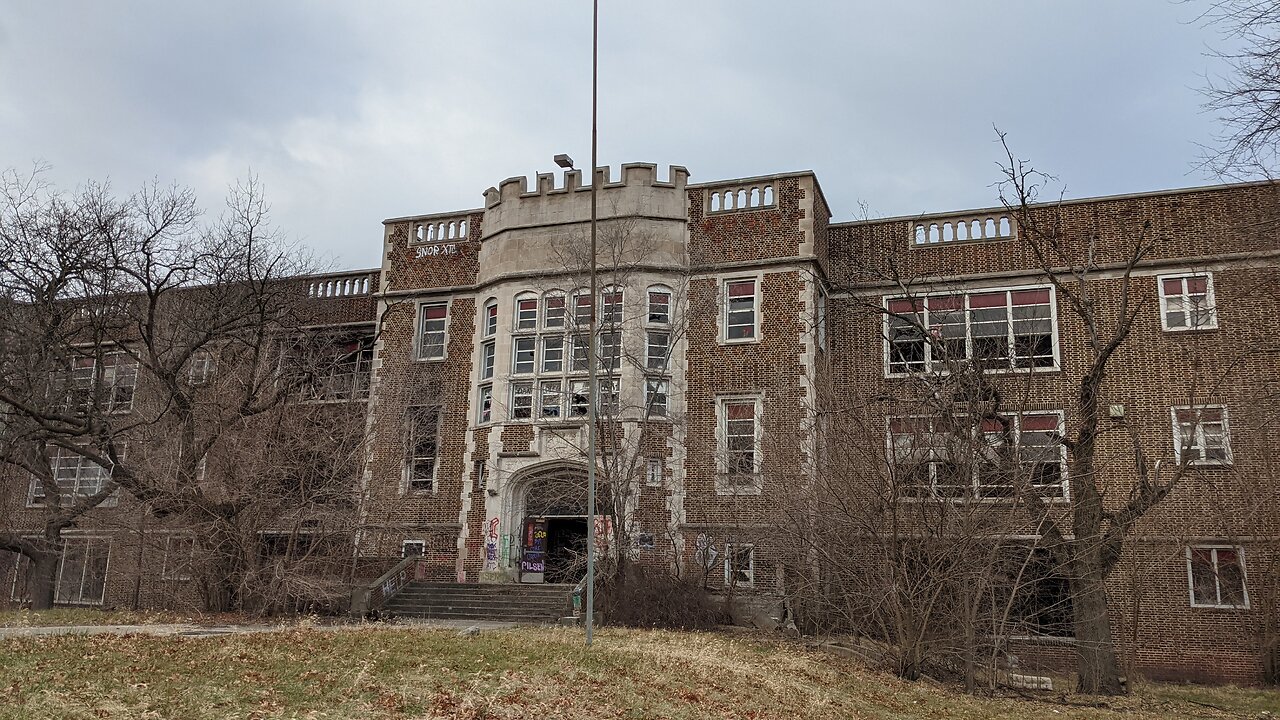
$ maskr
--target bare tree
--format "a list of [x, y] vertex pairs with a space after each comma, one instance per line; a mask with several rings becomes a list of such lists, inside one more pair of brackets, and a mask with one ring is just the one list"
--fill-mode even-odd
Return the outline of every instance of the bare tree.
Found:
[[1277, 145], [1280, 140], [1280, 4], [1270, 0], [1219, 0], [1210, 3], [1200, 19], [1219, 31], [1223, 42], [1234, 49], [1214, 51], [1213, 55], [1227, 63], [1233, 74], [1219, 79], [1209, 78], [1205, 89], [1207, 110], [1216, 114], [1222, 126], [1214, 147], [1206, 149], [1205, 165], [1224, 177], [1240, 179], [1272, 178], [1278, 161]]
[[278, 414], [318, 374], [299, 371], [298, 346], [305, 346], [305, 288], [291, 278], [309, 268], [294, 248], [286, 247], [269, 224], [260, 186], [252, 180], [232, 191], [225, 215], [203, 226], [191, 191], [152, 185], [125, 199], [115, 198], [105, 185], [90, 185], [71, 197], [13, 172], [5, 175], [0, 226], [5, 312], [0, 333], [5, 339], [0, 397], [8, 419], [0, 459], [17, 477], [18, 492], [30, 476], [30, 506], [40, 514], [43, 531], [36, 539], [15, 528], [4, 534], [3, 548], [29, 559], [33, 607], [46, 607], [53, 601], [57, 561], [63, 550], [62, 532], [103, 504], [137, 503], [154, 516], [180, 518], [182, 525], [198, 533], [207, 607], [217, 610], [241, 608], [246, 567], [238, 518], [262, 499], [263, 466], [216, 477], [205, 474], [218, 448], [243, 450], [245, 437], [264, 438], [264, 428], [282, 429]]

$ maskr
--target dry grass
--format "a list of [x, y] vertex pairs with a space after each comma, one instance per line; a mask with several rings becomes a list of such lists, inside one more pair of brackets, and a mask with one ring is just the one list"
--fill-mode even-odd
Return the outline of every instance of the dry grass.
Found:
[[33, 611], [26, 609], [0, 610], [0, 628], [69, 626], [84, 625], [148, 625], [192, 622], [188, 617], [174, 612], [162, 611], [103, 610], [94, 608], [56, 608], [51, 610]]
[[302, 630], [209, 638], [70, 636], [10, 639], [0, 649], [0, 718], [524, 718], [1002, 718], [1028, 720], [1055, 718], [1256, 717], [1263, 709], [1280, 710], [1280, 693], [1219, 689], [1193, 696], [1182, 688], [1142, 687], [1137, 695], [1109, 702], [1111, 708], [1012, 698], [974, 699], [937, 686], [906, 682], [863, 668], [847, 658], [806, 650], [785, 642], [713, 634], [604, 630], [591, 652], [582, 648], [580, 632], [567, 629], [521, 629], [461, 637], [449, 630], [357, 628], [325, 632]]

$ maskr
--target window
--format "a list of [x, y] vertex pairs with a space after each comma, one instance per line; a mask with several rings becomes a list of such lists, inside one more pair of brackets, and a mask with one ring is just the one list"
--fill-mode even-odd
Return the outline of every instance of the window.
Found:
[[195, 544], [194, 537], [187, 535], [171, 535], [166, 538], [165, 551], [162, 567], [162, 579], [184, 581], [191, 579], [194, 560]]
[[724, 339], [729, 342], [753, 340], [758, 337], [758, 324], [756, 280], [752, 279], [729, 280], [725, 283], [724, 316]]
[[67, 539], [58, 568], [55, 602], [62, 604], [99, 604], [103, 603], [110, 551], [109, 538], [95, 537], [73, 537]]
[[537, 326], [538, 307], [539, 303], [537, 297], [527, 296], [523, 296], [516, 299], [516, 318], [515, 326], [516, 330], [535, 330]]
[[496, 334], [498, 323], [498, 306], [496, 300], [491, 299], [485, 304], [482, 317], [483, 327], [483, 337], [492, 337]]
[[[1067, 496], [1066, 472], [1066, 447], [1061, 443], [1063, 418], [1059, 412], [1017, 414], [1009, 417], [1008, 436], [999, 421], [985, 419], [979, 428], [957, 426], [945, 418], [901, 417], [889, 419], [889, 445], [894, 467], [893, 477], [897, 496], [904, 498], [992, 499], [1013, 497], [1021, 483], [1027, 483], [1030, 490], [1047, 499], [1061, 499]], [[1007, 447], [1006, 436], [1012, 439], [1013, 447]]]
[[495, 342], [490, 341], [483, 344], [481, 350], [480, 376], [482, 380], [486, 380], [490, 379], [494, 376], [495, 356]]
[[720, 437], [719, 470], [729, 487], [756, 487], [761, 464], [760, 449], [759, 398], [731, 399], [721, 399], [719, 404], [720, 426]]
[[647, 333], [646, 354], [646, 367], [651, 370], [666, 370], [668, 363], [668, 357], [670, 346], [670, 335], [666, 332], [651, 331]]
[[7, 551], [0, 551], [0, 569], [6, 574], [0, 577], [7, 582], [10, 588], [10, 600], [21, 603], [31, 601], [28, 583], [30, 566], [30, 559], [26, 556], [18, 553]]
[[485, 460], [477, 460], [473, 462], [473, 486], [475, 490], [481, 491], [486, 489], [487, 485], [487, 464]]
[[440, 420], [439, 408], [415, 406], [408, 409], [410, 455], [407, 464], [407, 488], [409, 492], [418, 493], [434, 492], [438, 453], [438, 439]]
[[368, 399], [374, 352], [374, 337], [346, 336], [322, 340], [313, 357], [301, 359], [302, 366], [310, 369], [300, 379], [302, 397], [306, 400], [327, 401]]
[[1074, 620], [1073, 603], [1068, 579], [1054, 560], [1051, 553], [1045, 549], [1014, 545], [1001, 550], [994, 569], [1002, 575], [994, 591], [1003, 596], [997, 601], [1008, 604], [1008, 633], [1015, 635], [1074, 637]]
[[588, 336], [584, 335], [576, 335], [572, 337], [572, 354], [570, 370], [574, 372], [585, 372], [588, 368], [588, 357], [589, 351], [588, 340]]
[[655, 457], [647, 459], [646, 470], [646, 485], [650, 487], [661, 487], [664, 482], [664, 464], [662, 458]]
[[650, 325], [669, 325], [670, 319], [671, 293], [664, 289], [649, 289], [648, 296], [648, 307], [647, 320]]
[[644, 398], [646, 413], [651, 416], [667, 416], [668, 410], [669, 380], [665, 378], [647, 377], [645, 381], [645, 394]]
[[726, 585], [750, 586], [754, 585], [754, 546], [749, 544], [726, 544], [725, 563], [725, 576], [724, 581]]
[[1158, 277], [1162, 325], [1165, 331], [1177, 331], [1211, 329], [1217, 328], [1217, 319], [1212, 277], [1209, 273], [1204, 274]]
[[655, 539], [653, 533], [643, 532], [639, 532], [635, 535], [634, 546], [635, 550], [650, 551], [655, 550]]
[[1228, 465], [1232, 463], [1226, 408], [1221, 406], [1204, 406], [1200, 407], [1173, 407], [1173, 432], [1176, 461], [1199, 465]]
[[597, 378], [598, 412], [606, 414], [617, 414], [620, 409], [620, 378]]
[[817, 345], [820, 351], [824, 351], [827, 349], [826, 328], [826, 322], [828, 298], [824, 291], [819, 290], [817, 294], [816, 307], [816, 318], [815, 316]]
[[1243, 549], [1231, 546], [1194, 546], [1186, 548], [1190, 601], [1193, 607], [1248, 608], [1249, 604], [1246, 586], [1246, 578], [1243, 559]]
[[479, 387], [477, 408], [478, 412], [477, 417], [479, 423], [487, 423], [492, 421], [492, 386], [488, 385]]
[[948, 362], [972, 360], [989, 369], [1030, 368], [1057, 368], [1056, 327], [1052, 294], [1049, 288], [1040, 287], [980, 292], [971, 294], [888, 299], [886, 303], [886, 338], [887, 372], [891, 375], [925, 371], [946, 371]]
[[564, 337], [557, 335], [542, 336], [542, 373], [558, 373], [563, 371], [564, 351]]
[[419, 311], [418, 359], [428, 360], [433, 359], [441, 359], [445, 358], [447, 315], [447, 303], [421, 304]]
[[[54, 446], [47, 449], [47, 454], [52, 475], [64, 502], [96, 495], [105, 488], [112, 475], [112, 468], [104, 467], [73, 451], [62, 447]], [[28, 507], [43, 507], [47, 500], [45, 487], [41, 480], [33, 476], [31, 480]], [[116, 498], [112, 495], [102, 503], [103, 507], [114, 505]]]
[[213, 377], [216, 371], [216, 360], [214, 355], [206, 349], [197, 349], [192, 354], [189, 369], [189, 384], [194, 385], [200, 385], [208, 383]]
[[543, 297], [543, 323], [545, 328], [550, 329], [562, 329], [565, 325], [565, 298], [563, 294], [555, 294], [549, 293]]
[[401, 558], [416, 557], [422, 557], [425, 553], [425, 540], [402, 540]]
[[585, 292], [574, 296], [574, 322], [577, 327], [582, 328], [590, 328], [592, 311], [591, 300], [591, 296]]
[[563, 397], [562, 392], [562, 382], [558, 380], [545, 380], [540, 383], [540, 417], [548, 419], [556, 419], [561, 417]]
[[590, 391], [588, 381], [584, 380], [574, 380], [570, 382], [569, 401], [569, 413], [571, 417], [580, 417], [588, 415], [589, 411], [589, 395]]
[[607, 372], [615, 372], [620, 368], [622, 351], [622, 333], [615, 331], [610, 332], [604, 332], [600, 334], [599, 360], [599, 368]]
[[621, 324], [623, 320], [623, 294], [620, 289], [610, 288], [601, 292], [601, 310], [600, 319], [602, 324], [606, 326], [612, 326]]
[[536, 337], [531, 336], [527, 337], [516, 337], [513, 341], [512, 374], [531, 374], [535, 371]]
[[533, 411], [533, 382], [512, 382], [510, 392], [510, 417], [516, 420], [531, 419]]
[[108, 412], [127, 412], [131, 409], [136, 385], [138, 361], [120, 350], [103, 354], [100, 359], [90, 356], [75, 358], [69, 371], [58, 373], [54, 380], [66, 392], [67, 408], [86, 405], [97, 401]]

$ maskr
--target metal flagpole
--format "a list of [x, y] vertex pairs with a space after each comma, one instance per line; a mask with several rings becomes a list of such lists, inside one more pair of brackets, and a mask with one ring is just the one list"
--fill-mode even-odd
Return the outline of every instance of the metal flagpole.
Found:
[[590, 258], [589, 262], [590, 292], [590, 340], [588, 344], [589, 386], [589, 400], [588, 485], [587, 572], [586, 582], [585, 641], [587, 647], [592, 646], [594, 617], [594, 596], [596, 537], [596, 453], [598, 410], [598, 391], [596, 357], [597, 327], [597, 196], [598, 186], [597, 157], [598, 58], [598, 0], [593, 0], [592, 33], [592, 96], [590, 224]]

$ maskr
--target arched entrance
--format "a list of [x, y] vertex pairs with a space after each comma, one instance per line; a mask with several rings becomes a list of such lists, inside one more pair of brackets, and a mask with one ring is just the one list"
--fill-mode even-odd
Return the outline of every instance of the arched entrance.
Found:
[[[521, 473], [513, 484], [517, 525], [520, 539], [516, 579], [521, 582], [576, 583], [584, 575], [589, 517], [586, 467], [573, 463], [556, 463], [536, 466]], [[609, 505], [607, 492], [597, 485], [597, 515], [607, 514]]]

